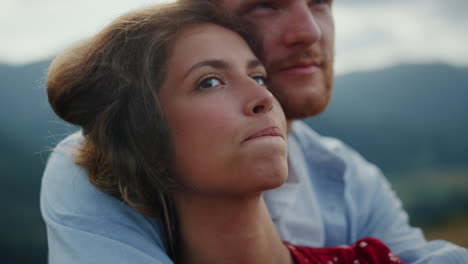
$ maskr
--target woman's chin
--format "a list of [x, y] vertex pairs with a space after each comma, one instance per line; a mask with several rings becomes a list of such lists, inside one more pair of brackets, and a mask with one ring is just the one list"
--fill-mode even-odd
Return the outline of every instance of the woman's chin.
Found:
[[277, 188], [281, 186], [286, 182], [287, 178], [287, 171], [284, 175], [284, 176], [273, 177], [272, 181], [270, 185], [265, 191], [268, 190]]
[[288, 175], [288, 170], [287, 165], [282, 166], [282, 165], [277, 163], [275, 164], [270, 164], [269, 171], [265, 171], [262, 173], [256, 173], [256, 177], [259, 179], [258, 190], [261, 191], [265, 191], [277, 188], [281, 186], [286, 182]]

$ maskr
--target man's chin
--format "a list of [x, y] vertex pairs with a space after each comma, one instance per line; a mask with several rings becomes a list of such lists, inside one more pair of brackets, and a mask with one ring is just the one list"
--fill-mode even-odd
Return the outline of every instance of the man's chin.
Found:
[[286, 117], [289, 122], [291, 120], [302, 119], [318, 115], [324, 111], [328, 105], [330, 97], [330, 95], [327, 91], [323, 91], [320, 95], [314, 94], [309, 94], [303, 95], [297, 94], [289, 96], [287, 95], [277, 96], [278, 99], [284, 111]]
[[323, 75], [318, 74], [318, 75], [309, 76], [308, 78], [281, 78], [273, 79], [270, 88], [280, 103], [288, 120], [302, 119], [315, 116], [323, 112], [328, 105], [331, 95], [331, 90], [332, 82], [328, 78], [324, 78]]
[[315, 105], [312, 107], [305, 107], [298, 109], [296, 108], [298, 107], [293, 107], [286, 109], [287, 108], [284, 109], [287, 121], [291, 121], [301, 119], [303, 119], [316, 116], [323, 112], [327, 106], [319, 107]]

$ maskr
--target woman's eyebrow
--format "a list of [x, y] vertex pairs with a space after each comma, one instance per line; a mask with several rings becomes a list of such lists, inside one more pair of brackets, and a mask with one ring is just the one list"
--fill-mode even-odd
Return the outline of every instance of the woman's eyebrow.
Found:
[[262, 64], [260, 61], [261, 60], [256, 59], [252, 59], [248, 61], [247, 66], [248, 69], [252, 69], [263, 65]]
[[[184, 75], [183, 78], [184, 79], [193, 71], [199, 68], [208, 66], [213, 68], [220, 69], [226, 69], [230, 67], [229, 63], [223, 60], [213, 59], [209, 60], [205, 60], [197, 63], [190, 67]], [[262, 64], [259, 59], [252, 59], [247, 62], [247, 68], [250, 69], [256, 68], [263, 65]]]
[[183, 78], [185, 79], [190, 73], [191, 72], [198, 68], [208, 66], [219, 69], [225, 69], [229, 67], [229, 66], [226, 62], [222, 60], [213, 59], [211, 60], [207, 60], [199, 62], [190, 67], [188, 71], [184, 74]]

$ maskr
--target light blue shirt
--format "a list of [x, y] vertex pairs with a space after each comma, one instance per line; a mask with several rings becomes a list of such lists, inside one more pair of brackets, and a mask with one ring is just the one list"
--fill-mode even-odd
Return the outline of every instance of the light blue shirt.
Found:
[[[300, 121], [295, 121], [288, 139], [290, 176], [282, 187], [266, 192], [264, 196], [272, 218], [283, 240], [299, 245], [321, 247], [350, 244], [361, 238], [370, 236], [381, 239], [406, 263], [468, 263], [468, 250], [444, 241], [426, 242], [420, 229], [409, 227], [407, 215], [401, 207], [401, 203], [380, 171], [338, 140], [320, 136]], [[172, 263], [170, 259], [166, 256], [159, 223], [157, 219], [145, 217], [119, 200], [105, 194], [96, 189], [89, 183], [86, 171], [74, 164], [74, 158], [72, 154], [83, 139], [81, 133], [77, 132], [63, 140], [51, 154], [43, 177], [41, 193], [41, 211], [47, 227], [50, 264], [117, 263], [150, 264]]]

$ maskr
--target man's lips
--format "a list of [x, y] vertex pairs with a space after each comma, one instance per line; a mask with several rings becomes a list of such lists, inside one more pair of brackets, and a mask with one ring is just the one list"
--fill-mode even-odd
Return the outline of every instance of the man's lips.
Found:
[[279, 128], [277, 127], [271, 127], [264, 129], [248, 137], [245, 141], [246, 141], [261, 137], [266, 137], [270, 136], [274, 137], [276, 136], [283, 137], [283, 136]]
[[315, 61], [299, 61], [297, 62], [288, 64], [283, 67], [280, 68], [279, 71], [281, 73], [306, 74], [309, 74], [318, 71], [322, 66], [323, 65], [319, 62]]

